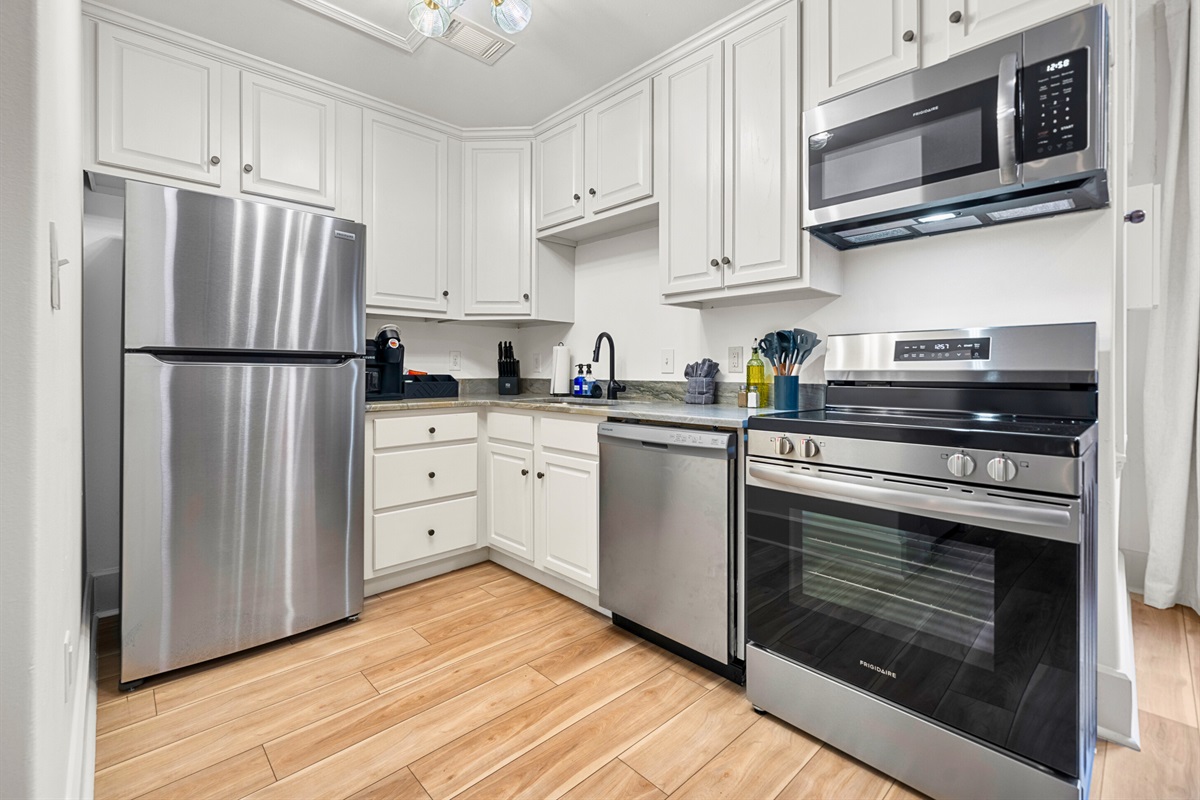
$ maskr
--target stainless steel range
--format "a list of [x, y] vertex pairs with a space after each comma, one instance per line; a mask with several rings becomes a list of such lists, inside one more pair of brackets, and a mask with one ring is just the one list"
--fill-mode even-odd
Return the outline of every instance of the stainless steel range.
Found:
[[746, 692], [752, 703], [934, 797], [1086, 798], [1095, 746], [1096, 603], [1095, 590], [1097, 385], [1095, 325], [1079, 324], [830, 336], [827, 363], [827, 408], [751, 418], [746, 473]]

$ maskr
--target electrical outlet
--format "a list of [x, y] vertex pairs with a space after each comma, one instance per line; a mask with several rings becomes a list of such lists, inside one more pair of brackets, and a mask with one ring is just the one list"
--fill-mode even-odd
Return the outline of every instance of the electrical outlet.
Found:
[[727, 362], [729, 366], [728, 373], [742, 373], [744, 368], [743, 363], [743, 346], [728, 347], [728, 357]]
[[449, 351], [449, 371], [461, 371], [462, 354], [461, 351]]
[[534, 373], [539, 375], [542, 371], [543, 365], [543, 358], [541, 352], [536, 352], [534, 355]]
[[664, 374], [672, 374], [675, 372], [674, 359], [674, 353], [673, 349], [663, 349], [661, 352], [661, 372]]

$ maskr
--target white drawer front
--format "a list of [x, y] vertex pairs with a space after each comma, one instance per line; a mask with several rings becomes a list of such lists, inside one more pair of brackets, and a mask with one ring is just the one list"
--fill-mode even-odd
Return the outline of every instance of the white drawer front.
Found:
[[374, 542], [373, 567], [378, 571], [416, 560], [477, 544], [477, 501], [475, 496], [374, 515]]
[[598, 432], [598, 422], [567, 420], [546, 417], [540, 421], [540, 446], [545, 448], [595, 456], [599, 456]]
[[477, 445], [473, 443], [461, 445], [377, 454], [373, 456], [374, 475], [373, 494], [375, 510], [428, 501], [476, 491], [478, 480]]
[[478, 435], [478, 421], [476, 412], [386, 418], [374, 420], [374, 448], [378, 449], [404, 446], [433, 444], [476, 439]]
[[500, 412], [489, 412], [487, 419], [487, 430], [489, 438], [521, 443], [529, 445], [533, 445], [533, 416], [526, 414], [519, 414]]

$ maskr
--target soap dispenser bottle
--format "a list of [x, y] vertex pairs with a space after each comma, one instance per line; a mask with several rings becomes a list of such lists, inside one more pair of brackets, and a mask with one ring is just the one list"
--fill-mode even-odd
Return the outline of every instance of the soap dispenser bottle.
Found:
[[584, 396], [587, 389], [587, 382], [584, 373], [584, 364], [581, 363], [576, 365], [578, 370], [573, 382], [573, 395], [581, 397]]
[[590, 397], [595, 396], [594, 388], [596, 383], [592, 373], [592, 364], [588, 363], [586, 366], [585, 382], [584, 389], [584, 396]]

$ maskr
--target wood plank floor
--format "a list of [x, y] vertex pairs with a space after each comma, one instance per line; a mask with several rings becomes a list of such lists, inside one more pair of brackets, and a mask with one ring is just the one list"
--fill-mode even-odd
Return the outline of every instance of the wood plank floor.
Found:
[[[921, 795], [772, 717], [754, 715], [741, 689], [613, 626], [606, 618], [489, 562], [366, 599], [361, 618], [149, 681], [131, 694], [117, 691], [117, 629], [112, 619], [100, 625], [96, 798], [410, 798], [426, 800], [457, 798], [762, 798], [865, 798], [903, 800]], [[1100, 745], [1093, 798], [1200, 798], [1200, 618], [1189, 610], [1154, 611], [1134, 598], [1143, 752]]]

